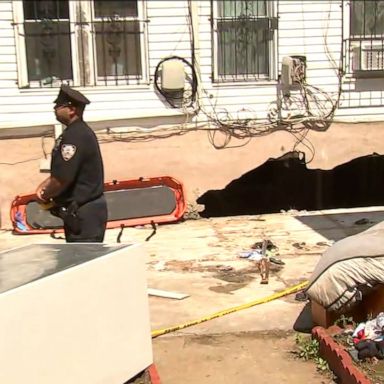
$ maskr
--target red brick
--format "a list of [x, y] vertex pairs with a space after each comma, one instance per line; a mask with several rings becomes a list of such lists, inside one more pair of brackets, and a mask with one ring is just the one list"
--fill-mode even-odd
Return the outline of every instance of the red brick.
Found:
[[156, 367], [153, 363], [152, 365], [147, 368], [150, 378], [150, 380], [151, 384], [161, 384], [159, 375], [158, 374]]
[[312, 336], [319, 341], [319, 350], [320, 356], [326, 360], [330, 368], [339, 379], [341, 384], [371, 384], [371, 381], [356, 367], [347, 351], [337, 343], [333, 339], [328, 331], [322, 327], [315, 327], [312, 331]]

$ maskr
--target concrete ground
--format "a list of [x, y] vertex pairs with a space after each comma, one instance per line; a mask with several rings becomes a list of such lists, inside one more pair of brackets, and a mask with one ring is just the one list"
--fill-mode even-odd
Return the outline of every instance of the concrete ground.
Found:
[[[321, 255], [333, 242], [366, 229], [384, 219], [384, 207], [370, 207], [358, 209], [305, 212], [286, 212], [275, 214], [191, 220], [175, 224], [160, 225], [148, 242], [144, 240], [153, 232], [150, 226], [125, 229], [121, 237], [121, 243], [144, 242], [147, 251], [148, 287], [188, 294], [187, 298], [179, 300], [149, 296], [152, 329], [157, 330], [195, 320], [213, 313], [269, 296], [308, 279]], [[294, 301], [294, 294], [264, 304], [255, 306], [158, 337], [153, 340], [154, 359], [163, 384], [190, 383], [328, 383], [329, 379], [317, 373], [314, 365], [295, 360], [290, 352], [294, 346], [294, 329], [304, 329], [311, 325], [306, 304]], [[239, 257], [240, 252], [249, 250], [252, 244], [267, 238], [278, 248], [274, 256], [284, 261], [284, 266], [273, 265], [268, 284], [261, 285], [256, 263]], [[3, 250], [32, 243], [62, 242], [65, 240], [54, 240], [47, 235], [16, 236], [4, 230], [0, 235], [0, 249]], [[105, 242], [115, 243], [119, 232], [119, 229], [107, 231]]]

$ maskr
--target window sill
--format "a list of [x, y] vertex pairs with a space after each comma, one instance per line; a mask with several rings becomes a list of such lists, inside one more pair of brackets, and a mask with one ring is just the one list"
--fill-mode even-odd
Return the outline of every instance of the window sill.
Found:
[[104, 113], [95, 113], [89, 110], [89, 114], [85, 120], [90, 127], [94, 130], [111, 130], [115, 133], [130, 131], [137, 129], [144, 129], [153, 128], [157, 126], [180, 124], [185, 123], [188, 113], [177, 110], [166, 110], [156, 109], [156, 110], [137, 112], [132, 111], [128, 112], [116, 114], [107, 115]]
[[[106, 91], [112, 93], [117, 93], [138, 90], [146, 90], [150, 89], [151, 83], [146, 83], [144, 84], [125, 85], [113, 86], [98, 85], [92, 86], [78, 86], [72, 85], [70, 86], [81, 92], [90, 94], [105, 93]], [[38, 94], [49, 95], [56, 94], [61, 85], [53, 87], [29, 88], [19, 88], [20, 94]]]
[[227, 88], [240, 87], [245, 87], [266, 86], [273, 86], [277, 84], [279, 82], [276, 80], [263, 80], [265, 79], [257, 81], [253, 80], [247, 81], [227, 82], [212, 82], [212, 86], [216, 88], [222, 88], [229, 87]]
[[364, 71], [356, 71], [351, 75], [353, 78], [360, 79], [369, 78], [367, 79], [378, 78], [384, 78], [384, 70], [376, 70], [368, 71], [370, 70], [366, 70]]

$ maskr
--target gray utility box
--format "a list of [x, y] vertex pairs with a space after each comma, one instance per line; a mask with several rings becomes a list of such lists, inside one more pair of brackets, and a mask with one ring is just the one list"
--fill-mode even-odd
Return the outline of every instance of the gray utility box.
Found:
[[83, 244], [36, 244], [0, 252], [0, 384], [122, 384], [149, 366], [153, 362], [145, 266], [145, 253], [141, 245]]

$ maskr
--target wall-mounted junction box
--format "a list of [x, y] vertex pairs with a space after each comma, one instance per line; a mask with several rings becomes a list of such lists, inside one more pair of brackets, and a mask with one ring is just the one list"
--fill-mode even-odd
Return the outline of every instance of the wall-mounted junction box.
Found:
[[185, 72], [184, 65], [181, 61], [177, 60], [169, 60], [162, 63], [161, 80], [161, 87], [163, 91], [170, 92], [178, 92], [184, 90], [185, 84]]
[[40, 172], [50, 172], [51, 162], [51, 158], [49, 155], [48, 157], [41, 159], [40, 162], [39, 166]]

